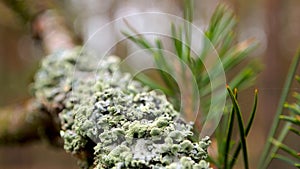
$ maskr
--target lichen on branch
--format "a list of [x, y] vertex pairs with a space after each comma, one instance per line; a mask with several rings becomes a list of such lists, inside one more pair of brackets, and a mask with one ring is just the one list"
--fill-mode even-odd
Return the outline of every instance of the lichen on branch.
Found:
[[64, 140], [64, 147], [66, 151], [71, 153], [79, 159], [82, 168], [195, 168], [203, 169], [209, 168], [209, 163], [204, 160], [208, 157], [207, 151], [210, 141], [208, 137], [203, 138], [199, 141], [193, 141], [192, 123], [186, 122], [167, 100], [165, 96], [154, 91], [149, 91], [149, 88], [134, 80], [130, 74], [121, 72], [119, 66], [120, 60], [114, 56], [105, 57], [100, 60], [94, 55], [85, 51], [83, 48], [79, 47], [69, 50], [61, 50], [47, 57], [42, 63], [41, 69], [36, 75], [34, 87], [35, 95], [45, 106], [48, 111], [58, 115], [61, 122], [61, 136]]

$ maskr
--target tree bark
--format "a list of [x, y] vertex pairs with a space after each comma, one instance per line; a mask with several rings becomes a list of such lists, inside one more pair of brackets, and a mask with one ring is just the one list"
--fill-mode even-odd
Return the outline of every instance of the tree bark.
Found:
[[58, 133], [59, 129], [58, 124], [54, 122], [50, 114], [45, 111], [42, 107], [34, 98], [24, 103], [12, 105], [5, 107], [0, 110], [0, 145], [10, 145], [30, 143], [34, 141], [43, 140], [53, 145], [62, 147], [63, 143], [61, 138], [60, 138]]
[[[38, 101], [34, 98], [22, 103], [9, 106], [0, 109], [1, 122], [0, 133], [0, 145], [4, 145], [11, 144], [9, 145], [27, 143], [43, 139], [53, 145], [62, 147], [63, 142], [59, 135], [60, 124], [57, 115], [56, 117], [49, 113], [49, 109], [54, 109], [52, 105], [44, 102], [44, 106], [48, 104], [48, 111], [42, 106], [43, 100]], [[22, 13], [19, 15], [24, 15], [23, 19], [32, 20], [32, 31], [33, 37], [41, 42], [45, 52], [50, 54], [60, 50], [72, 49], [75, 45], [74, 41], [63, 20], [54, 10], [45, 10], [37, 13], [34, 18], [32, 12], [26, 11], [22, 8], [16, 6], [14, 10]], [[8, 1], [5, 2], [10, 5], [16, 3], [15, 1]], [[45, 7], [40, 8], [44, 9]]]

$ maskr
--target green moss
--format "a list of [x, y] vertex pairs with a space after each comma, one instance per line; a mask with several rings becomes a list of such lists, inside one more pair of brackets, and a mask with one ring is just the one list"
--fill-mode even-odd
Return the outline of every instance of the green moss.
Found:
[[119, 61], [116, 57], [109, 57], [105, 58], [99, 62], [95, 56], [85, 52], [81, 53], [81, 48], [77, 48], [69, 51], [62, 51], [47, 57], [43, 62], [41, 69], [36, 77], [34, 86], [35, 96], [44, 103], [46, 101], [45, 107], [49, 103], [56, 106], [61, 124], [61, 135], [64, 141], [66, 151], [76, 155], [81, 154], [90, 154], [80, 160], [93, 162], [85, 162], [83, 168], [179, 168], [209, 168], [209, 164], [205, 160], [207, 157], [207, 148], [210, 143], [209, 137], [204, 138], [199, 142], [192, 142], [189, 138], [193, 135], [192, 130], [192, 125], [184, 121], [179, 114], [167, 100], [165, 96], [152, 91], [138, 82], [130, 79], [133, 78], [128, 74], [120, 72], [118, 67]]

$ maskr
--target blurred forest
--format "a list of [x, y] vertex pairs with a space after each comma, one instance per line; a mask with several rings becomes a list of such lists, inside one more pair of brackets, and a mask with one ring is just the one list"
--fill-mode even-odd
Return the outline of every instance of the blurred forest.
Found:
[[[253, 88], [259, 89], [259, 100], [257, 116], [254, 122], [253, 128], [248, 137], [249, 156], [251, 168], [256, 168], [257, 162], [263, 146], [265, 142], [272, 118], [275, 113], [277, 105], [288, 68], [291, 62], [292, 57], [300, 44], [300, 0], [256, 0], [248, 1], [228, 0], [227, 2], [234, 10], [239, 19], [238, 30], [238, 38], [241, 40], [251, 37], [256, 38], [260, 44], [251, 57], [256, 58], [262, 61], [264, 66], [263, 71], [259, 74], [258, 79], [254, 87], [246, 90], [240, 91], [240, 104], [244, 112], [249, 112], [251, 104], [248, 104], [250, 95], [252, 100]], [[38, 67], [39, 62], [44, 54], [42, 48], [32, 39], [29, 29], [29, 25], [25, 25], [19, 20], [18, 16], [9, 9], [4, 3], [0, 1], [0, 107], [24, 101], [30, 97], [30, 93], [29, 86]], [[135, 0], [125, 0], [121, 1], [111, 0], [85, 0], [87, 1], [74, 0], [54, 1], [46, 0], [40, 3], [50, 3], [58, 9], [64, 16], [70, 27], [74, 32], [76, 36], [80, 37], [83, 43], [100, 27], [119, 17], [134, 13], [149, 11], [158, 11], [168, 13], [182, 17], [183, 13], [183, 4], [181, 0], [166, 0], [162, 1], [156, 0], [143, 1]], [[0, 168], [12, 169], [17, 168], [78, 168], [74, 159], [63, 150], [53, 148], [43, 143], [39, 143], [26, 146], [0, 147]], [[201, 28], [205, 28], [214, 9], [220, 1], [216, 0], [195, 0], [194, 13], [194, 24]], [[98, 52], [103, 51], [106, 47], [106, 42], [111, 40], [117, 36], [122, 36], [116, 30], [112, 30], [103, 37], [95, 37], [89, 43], [90, 47]], [[112, 53], [118, 56], [125, 57], [128, 49], [121, 45], [113, 49]], [[281, 161], [274, 161], [270, 167], [279, 169], [283, 166]], [[298, 141], [291, 138], [290, 141], [296, 146], [300, 146]], [[299, 86], [294, 85], [292, 90], [299, 91]], [[240, 71], [238, 66], [235, 71]], [[155, 26], [160, 26], [159, 23]]]

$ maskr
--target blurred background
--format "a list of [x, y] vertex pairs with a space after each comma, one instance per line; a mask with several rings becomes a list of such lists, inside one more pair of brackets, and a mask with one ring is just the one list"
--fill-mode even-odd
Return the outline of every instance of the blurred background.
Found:
[[[256, 38], [260, 44], [258, 48], [252, 53], [251, 57], [257, 58], [263, 62], [264, 68], [260, 74], [254, 87], [241, 91], [239, 95], [242, 109], [246, 112], [251, 109], [253, 90], [256, 87], [259, 91], [259, 99], [258, 112], [251, 132], [248, 138], [248, 146], [250, 153], [250, 164], [251, 168], [256, 168], [257, 162], [266, 138], [272, 120], [275, 113], [287, 71], [293, 56], [300, 44], [300, 0], [255, 0], [250, 1], [242, 0], [227, 0], [226, 2], [233, 8], [239, 19], [238, 30], [238, 40], [243, 40], [250, 37]], [[0, 107], [11, 104], [24, 101], [30, 97], [29, 86], [32, 81], [35, 72], [38, 68], [39, 62], [44, 55], [42, 48], [31, 38], [29, 25], [25, 25], [19, 20], [18, 16], [0, 1]], [[46, 0], [41, 3], [52, 3], [63, 14], [71, 29], [73, 29], [76, 36], [80, 37], [83, 43], [86, 42], [93, 33], [102, 26], [120, 17], [131, 14], [151, 11], [168, 13], [182, 17], [183, 15], [183, 4], [182, 0], [151, 0], [147, 1], [133, 0], [125, 0], [121, 1], [113, 0], [75, 0], [53, 1]], [[34, 143], [26, 146], [0, 147], [0, 168], [5, 168], [9, 169], [18, 168], [77, 168], [76, 161], [62, 150], [53, 148], [43, 143]], [[212, 13], [215, 8], [220, 1], [216, 0], [195, 0], [194, 11], [194, 24], [202, 29], [206, 28]], [[117, 29], [111, 29], [103, 36], [94, 36], [88, 45], [94, 50], [101, 53], [107, 48], [107, 44], [117, 38], [116, 36], [121, 36]], [[124, 46], [120, 45], [111, 50], [111, 53], [123, 57], [127, 55], [128, 51], [133, 49], [126, 49]], [[275, 169], [286, 168], [281, 161], [274, 161], [270, 167]], [[299, 147], [299, 139], [291, 138], [288, 142]], [[153, 22], [153, 26], [161, 29], [161, 24]], [[299, 86], [295, 85], [291, 88], [295, 91], [299, 91]], [[136, 22], [142, 23], [144, 18], [140, 18], [141, 20]], [[251, 102], [249, 105], [249, 97]]]

